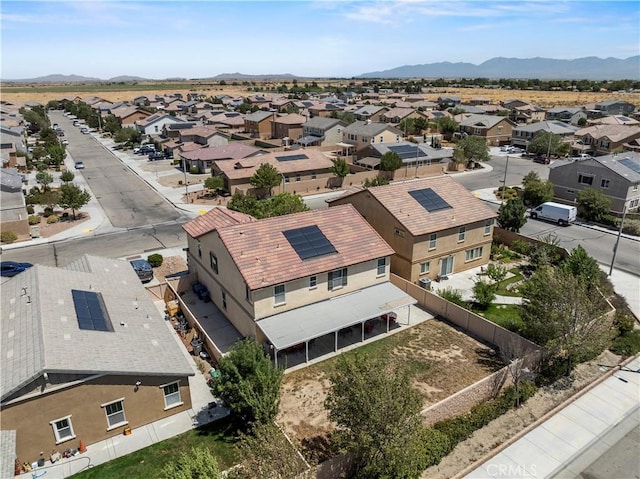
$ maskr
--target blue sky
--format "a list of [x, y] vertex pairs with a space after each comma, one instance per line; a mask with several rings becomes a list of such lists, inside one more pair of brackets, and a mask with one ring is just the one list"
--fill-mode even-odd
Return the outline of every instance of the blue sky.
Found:
[[86, 0], [81, 2], [50, 1], [46, 2], [1, 0], [1, 79], [22, 79], [54, 74], [74, 74], [105, 79], [121, 75], [132, 75], [157, 79], [174, 77], [195, 78], [211, 77], [221, 73], [270, 74], [288, 73], [309, 77], [349, 77], [404, 65], [445, 61], [479, 63], [496, 56], [526, 58], [539, 56], [562, 59], [570, 59], [588, 56], [625, 58], [640, 54], [640, 4], [636, 1], [604, 2], [582, 1], [432, 1], [410, 0], [382, 1], [320, 1], [290, 0], [254, 2], [248, 1], [159, 1], [128, 2]]

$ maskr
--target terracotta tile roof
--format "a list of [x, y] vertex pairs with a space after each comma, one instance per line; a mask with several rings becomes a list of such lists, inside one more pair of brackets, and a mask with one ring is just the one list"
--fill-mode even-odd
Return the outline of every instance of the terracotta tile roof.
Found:
[[183, 153], [180, 156], [190, 160], [212, 160], [235, 159], [240, 159], [248, 157], [261, 151], [260, 149], [238, 142], [232, 142], [227, 145], [214, 147], [209, 147]]
[[212, 127], [200, 126], [196, 126], [186, 129], [180, 130], [180, 136], [196, 136], [204, 138], [209, 138], [217, 134], [222, 134], [218, 130]]
[[294, 124], [294, 125], [298, 124], [302, 124], [306, 122], [307, 118], [301, 115], [292, 113], [293, 114], [288, 114], [280, 117], [276, 117], [273, 122], [280, 124], [290, 124], [288, 125]]
[[[488, 219], [494, 218], [498, 215], [480, 200], [474, 196], [464, 187], [448, 176], [443, 176], [409, 181], [371, 188], [354, 194], [370, 194], [414, 236], [418, 236], [461, 226]], [[420, 205], [408, 192], [422, 189], [430, 188], [442, 198], [451, 208], [430, 212]], [[341, 199], [351, 195], [342, 195]]]
[[226, 207], [215, 207], [205, 214], [198, 217], [184, 224], [182, 227], [191, 237], [196, 238], [200, 237], [208, 233], [230, 226], [258, 221], [250, 215], [227, 209]]
[[601, 124], [599, 125], [595, 125], [583, 128], [575, 132], [575, 136], [582, 137], [588, 135], [595, 139], [606, 138], [613, 142], [618, 142], [628, 138], [632, 138], [640, 133], [640, 127], [631, 125], [605, 124]]
[[[392, 249], [350, 204], [336, 207], [264, 219], [253, 222], [220, 228], [217, 232], [250, 289], [254, 290], [360, 263], [394, 254]], [[337, 253], [301, 260], [284, 235], [283, 231], [316, 225], [335, 249]]]

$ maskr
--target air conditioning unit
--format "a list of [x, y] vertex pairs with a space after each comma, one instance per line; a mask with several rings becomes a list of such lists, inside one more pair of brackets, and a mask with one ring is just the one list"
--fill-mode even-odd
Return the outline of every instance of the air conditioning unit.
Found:
[[419, 281], [419, 285], [423, 288], [430, 291], [431, 289], [431, 280], [428, 278], [421, 278]]

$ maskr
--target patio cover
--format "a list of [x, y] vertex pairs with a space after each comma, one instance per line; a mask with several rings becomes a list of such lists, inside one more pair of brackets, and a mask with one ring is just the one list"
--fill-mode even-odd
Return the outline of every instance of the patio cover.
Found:
[[366, 157], [357, 161], [357, 164], [360, 165], [372, 168], [372, 169], [380, 165], [381, 161], [381, 158], [371, 157]]
[[337, 141], [336, 146], [347, 148], [355, 147], [356, 145], [348, 143], [342, 142], [338, 142]]
[[415, 299], [389, 282], [380, 284], [330, 299], [288, 311], [260, 320], [257, 324], [278, 351], [368, 320], [397, 309], [417, 303]]
[[307, 145], [315, 143], [324, 140], [325, 136], [306, 136], [297, 140], [297, 143], [300, 144], [307, 146]]

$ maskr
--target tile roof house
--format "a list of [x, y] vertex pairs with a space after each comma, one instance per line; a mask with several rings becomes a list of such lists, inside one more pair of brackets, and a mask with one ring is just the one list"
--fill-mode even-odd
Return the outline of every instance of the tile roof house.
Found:
[[397, 143], [378, 143], [372, 144], [363, 149], [361, 153], [362, 157], [354, 163], [358, 165], [373, 170], [378, 170], [382, 156], [388, 152], [394, 152], [401, 156], [403, 164], [403, 168], [411, 168], [411, 172], [416, 171], [416, 176], [420, 176], [438, 174], [442, 174], [442, 167], [450, 162], [453, 156], [453, 148], [434, 148], [425, 143], [414, 143], [407, 141], [402, 141]]
[[391, 272], [412, 282], [421, 284], [455, 273], [487, 264], [489, 260], [493, 233], [493, 225], [496, 213], [448, 175], [431, 178], [413, 180], [360, 190], [328, 201], [330, 209], [338, 205], [352, 204], [366, 220], [395, 251], [391, 259]]
[[346, 154], [354, 154], [361, 158], [363, 149], [371, 144], [382, 143], [390, 143], [399, 142], [402, 138], [403, 132], [395, 127], [386, 123], [381, 123], [365, 121], [357, 121], [345, 127], [344, 131], [342, 143], [347, 144], [349, 150]]
[[505, 117], [490, 115], [464, 114], [456, 116], [459, 126], [460, 133], [484, 138], [488, 146], [496, 146], [510, 142], [512, 135], [512, 130], [516, 123]]
[[186, 161], [188, 170], [194, 167], [198, 168], [198, 173], [211, 173], [213, 161], [222, 160], [239, 160], [254, 156], [258, 156], [266, 153], [265, 151], [243, 143], [237, 142], [232, 142], [227, 144], [219, 146], [213, 146], [180, 152], [178, 155], [182, 163]]
[[546, 132], [561, 136], [566, 141], [571, 141], [578, 128], [569, 124], [557, 120], [555, 121], [541, 121], [521, 126], [513, 127], [511, 145], [518, 146], [526, 149], [529, 142], [533, 139], [535, 135], [541, 132]]
[[123, 105], [118, 108], [113, 109], [109, 112], [113, 115], [118, 119], [123, 127], [129, 126], [133, 127], [138, 120], [142, 120], [152, 115], [151, 113], [145, 110], [140, 109], [134, 106], [127, 106]]
[[85, 255], [63, 268], [36, 265], [4, 282], [0, 294], [2, 299], [1, 346], [3, 357], [0, 366], [2, 430], [17, 430], [16, 451], [20, 459], [38, 458], [40, 452], [78, 447], [79, 440], [89, 444], [122, 434], [125, 427], [135, 428], [189, 409], [191, 405], [188, 377], [194, 374], [174, 333], [170, 330], [132, 268], [127, 261]]
[[207, 126], [192, 126], [191, 128], [179, 129], [178, 134], [179, 141], [184, 143], [191, 142], [204, 146], [220, 146], [227, 145], [229, 142], [226, 134], [221, 133], [215, 128]]
[[538, 121], [544, 120], [546, 112], [542, 108], [532, 104], [527, 104], [525, 105], [517, 106], [511, 109], [509, 116], [509, 118], [517, 124], [537, 122]]
[[611, 154], [616, 151], [624, 148], [624, 144], [640, 138], [640, 126], [632, 125], [601, 124], [599, 125], [594, 125], [583, 128], [576, 131], [575, 137], [580, 140], [585, 147], [584, 150], [590, 153], [594, 156]]
[[303, 146], [334, 146], [343, 140], [343, 132], [348, 123], [342, 120], [332, 118], [316, 117], [308, 119], [303, 125], [303, 130], [302, 137], [297, 139], [295, 142]]
[[382, 114], [379, 121], [383, 123], [391, 123], [395, 125], [399, 124], [403, 120], [411, 118], [426, 118], [425, 114], [413, 108], [392, 108]]
[[344, 111], [349, 105], [342, 103], [324, 102], [326, 103], [318, 103], [308, 108], [309, 113], [311, 117], [331, 117], [332, 114]]
[[205, 120], [207, 124], [214, 126], [219, 129], [223, 129], [231, 131], [241, 131], [244, 127], [244, 114], [237, 112], [221, 112], [223, 113], [213, 114]]
[[0, 229], [3, 231], [11, 231], [19, 235], [27, 235], [31, 232], [28, 220], [29, 215], [26, 208], [25, 197], [22, 190], [23, 189], [22, 176], [16, 168], [0, 168]]
[[377, 122], [382, 121], [381, 118], [388, 110], [388, 108], [383, 106], [373, 105], [364, 105], [353, 111], [355, 118], [362, 121], [369, 120]]
[[258, 110], [258, 111], [248, 114], [244, 118], [244, 130], [253, 138], [267, 139], [271, 138], [272, 130], [272, 122], [275, 118], [275, 114], [274, 112]]
[[188, 268], [212, 292], [212, 300], [240, 333], [253, 338], [273, 353], [277, 363], [279, 353], [298, 344], [306, 349], [306, 361], [313, 354], [314, 340], [326, 336], [331, 337], [331, 352], [338, 348], [338, 331], [352, 326], [362, 327], [363, 337], [365, 321], [416, 302], [389, 282], [389, 256], [394, 252], [350, 205], [258, 220], [221, 208], [214, 209], [183, 226], [188, 236]]
[[636, 125], [640, 124], [640, 121], [623, 115], [610, 115], [595, 119], [588, 120], [589, 125], [600, 124], [626, 125]]
[[557, 161], [550, 164], [549, 180], [554, 186], [555, 197], [571, 203], [576, 203], [579, 190], [593, 187], [612, 199], [611, 211], [622, 213], [625, 204], [628, 210], [637, 210], [640, 202], [640, 153], [632, 152], [618, 153], [581, 160]]

